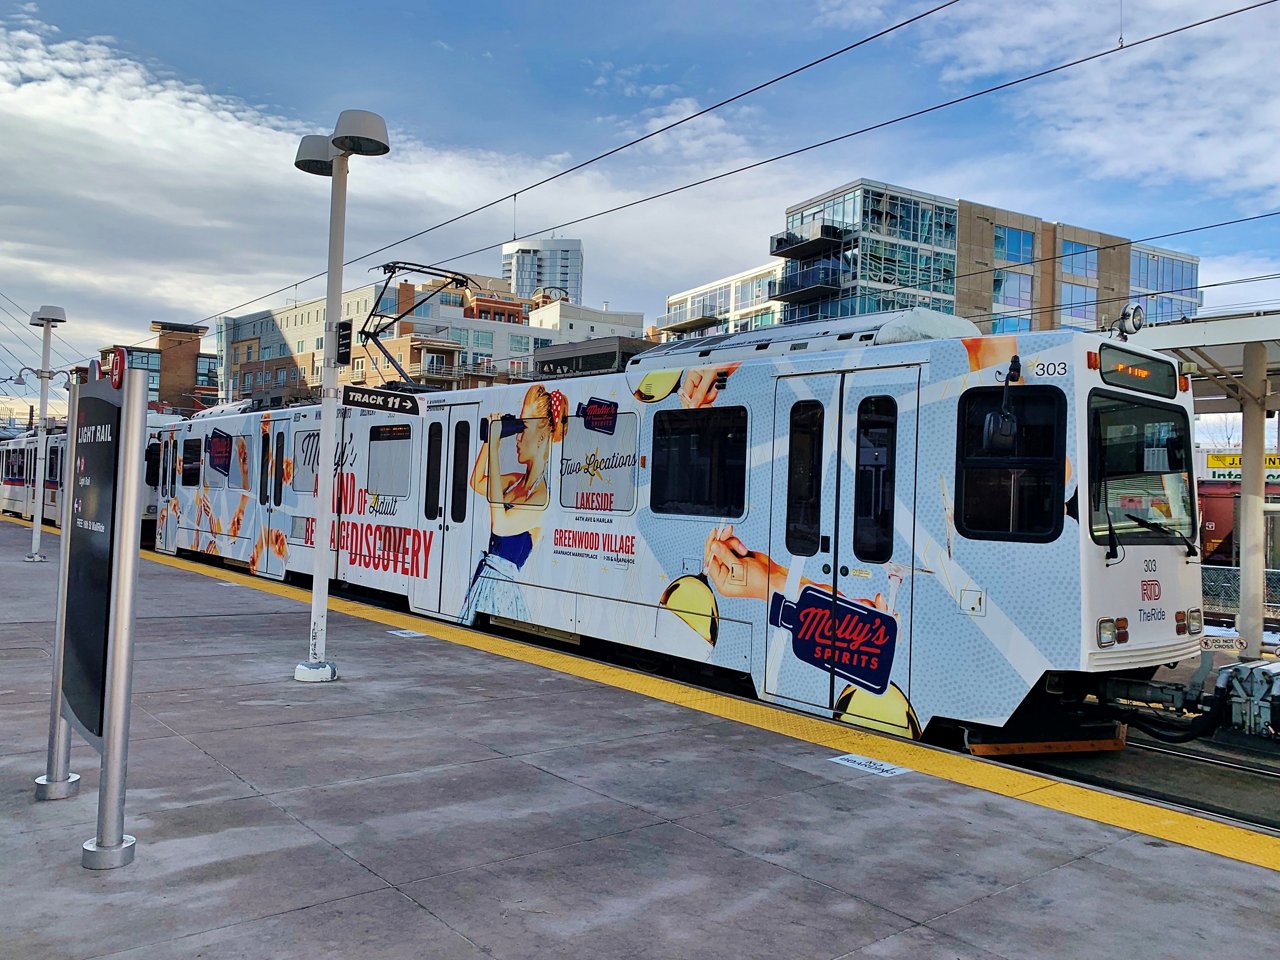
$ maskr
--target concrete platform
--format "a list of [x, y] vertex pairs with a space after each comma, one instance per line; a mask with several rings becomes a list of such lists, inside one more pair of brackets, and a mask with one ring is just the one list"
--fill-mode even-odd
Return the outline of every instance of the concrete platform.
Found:
[[[293, 589], [154, 562], [143, 563], [126, 825], [139, 840], [134, 864], [101, 874], [80, 868], [80, 843], [94, 831], [98, 758], [83, 744], [72, 755], [85, 787], [76, 799], [35, 804], [31, 779], [43, 771], [56, 565], [26, 566], [27, 528], [3, 521], [0, 537], [0, 958], [498, 958], [1065, 958], [1272, 955], [1277, 938], [1280, 841], [1269, 837], [621, 670], [407, 616], [335, 602], [329, 645], [343, 678], [332, 684], [297, 684], [291, 671], [306, 647], [308, 610]], [[850, 751], [914, 768], [887, 778], [830, 761]], [[407, 627], [432, 636], [400, 639], [387, 631]]]

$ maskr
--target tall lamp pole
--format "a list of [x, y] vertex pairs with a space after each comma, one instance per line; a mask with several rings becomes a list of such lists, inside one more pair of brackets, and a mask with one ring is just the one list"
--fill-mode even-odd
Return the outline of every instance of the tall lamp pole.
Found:
[[45, 562], [46, 558], [40, 553], [44, 506], [44, 486], [46, 467], [47, 416], [49, 381], [53, 375], [50, 365], [51, 340], [53, 329], [56, 325], [66, 322], [65, 310], [58, 306], [44, 305], [30, 315], [29, 325], [43, 327], [43, 337], [41, 366], [37, 374], [40, 382], [39, 418], [37, 426], [37, 438], [35, 472], [33, 480], [34, 498], [31, 547], [31, 551], [25, 558], [25, 562]]
[[312, 135], [302, 137], [294, 165], [304, 172], [332, 178], [326, 302], [321, 377], [321, 414], [318, 462], [317, 518], [313, 546], [313, 582], [308, 659], [295, 667], [296, 681], [329, 681], [337, 678], [336, 662], [326, 659], [327, 617], [330, 578], [334, 570], [330, 531], [334, 523], [333, 493], [338, 429], [337, 329], [340, 318], [348, 156], [378, 156], [387, 154], [390, 149], [385, 120], [376, 114], [359, 110], [342, 111], [332, 136]]

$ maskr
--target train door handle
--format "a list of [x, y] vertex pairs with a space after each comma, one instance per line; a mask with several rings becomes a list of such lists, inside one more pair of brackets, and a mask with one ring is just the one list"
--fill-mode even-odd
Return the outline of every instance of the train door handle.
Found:
[[825, 553], [830, 553], [830, 539], [829, 535], [822, 535], [820, 538], [820, 544], [819, 551]]

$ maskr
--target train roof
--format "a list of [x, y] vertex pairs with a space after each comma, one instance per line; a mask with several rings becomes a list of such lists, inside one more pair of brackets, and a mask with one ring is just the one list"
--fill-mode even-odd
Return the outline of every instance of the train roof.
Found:
[[627, 370], [680, 365], [692, 360], [715, 356], [717, 361], [783, 354], [800, 348], [811, 352], [869, 345], [982, 336], [981, 330], [969, 319], [921, 307], [910, 309], [768, 327], [752, 331], [673, 341], [655, 347], [632, 359]]

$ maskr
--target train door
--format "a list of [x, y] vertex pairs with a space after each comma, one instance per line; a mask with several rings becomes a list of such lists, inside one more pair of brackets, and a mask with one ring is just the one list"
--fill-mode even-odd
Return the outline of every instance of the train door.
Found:
[[917, 434], [918, 367], [899, 367], [779, 380], [775, 403], [775, 472], [770, 544], [775, 556], [790, 557], [786, 586], [771, 597], [764, 689], [772, 696], [831, 709], [856, 721], [912, 735], [909, 680]]
[[157, 497], [158, 503], [156, 517], [155, 544], [157, 551], [172, 554], [176, 552], [176, 521], [172, 485], [175, 455], [175, 435], [173, 431], [165, 430], [160, 433], [159, 461], [156, 479]]
[[420, 508], [422, 536], [422, 561], [419, 574], [411, 579], [411, 606], [418, 611], [455, 615], [461, 611], [474, 566], [472, 543], [475, 507], [469, 482], [478, 446], [474, 428], [479, 405], [465, 404], [428, 410], [423, 417], [425, 440], [422, 459], [424, 466], [423, 499]]
[[292, 414], [278, 413], [273, 416], [265, 414], [261, 422], [257, 480], [257, 495], [260, 523], [259, 533], [250, 562], [251, 569], [260, 575], [275, 579], [284, 579], [291, 524], [291, 518], [283, 506], [286, 475], [286, 461], [291, 450], [289, 434]]
[[61, 523], [61, 503], [63, 483], [62, 476], [63, 457], [65, 450], [65, 442], [63, 438], [46, 437], [46, 451], [45, 474], [43, 486], [43, 515], [46, 521], [56, 525]]
[[24, 496], [23, 517], [30, 520], [36, 516], [38, 500], [42, 495], [43, 478], [36, 476], [36, 439], [30, 439], [24, 445], [23, 453], [24, 459]]

